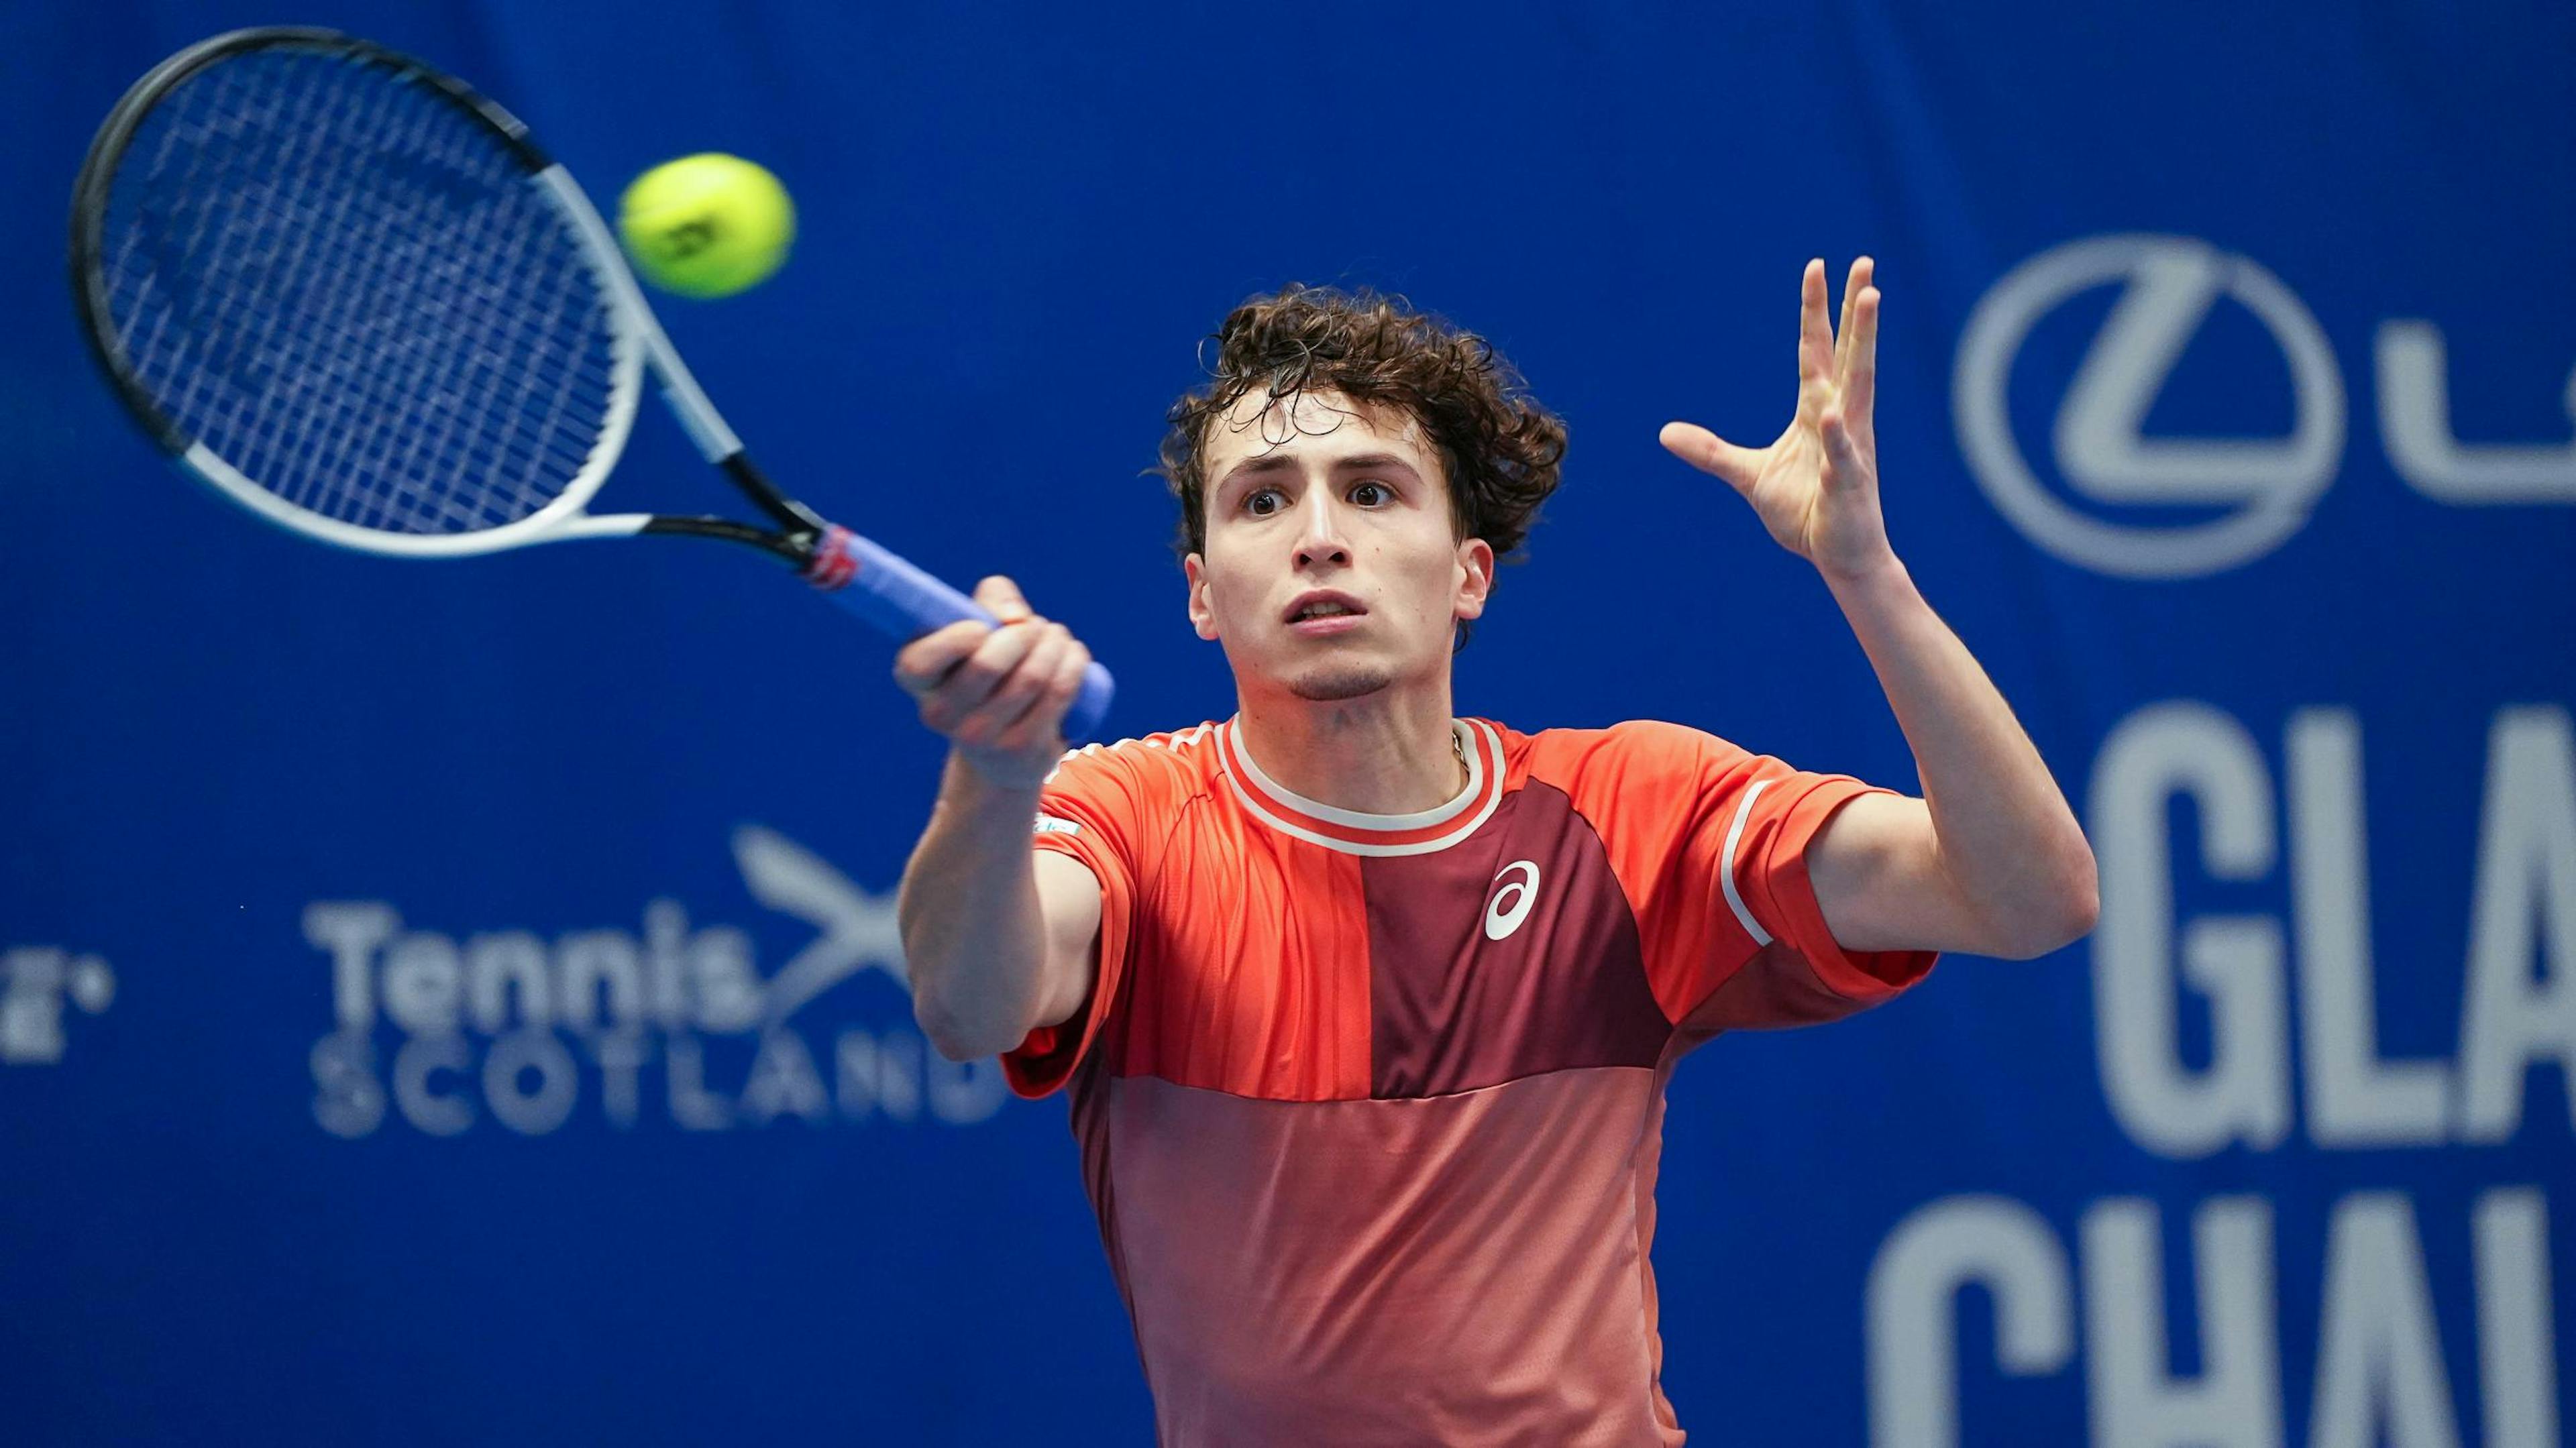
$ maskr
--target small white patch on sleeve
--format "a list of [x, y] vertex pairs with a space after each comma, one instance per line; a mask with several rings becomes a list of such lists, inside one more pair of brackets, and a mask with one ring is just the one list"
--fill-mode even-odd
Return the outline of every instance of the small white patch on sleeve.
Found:
[[1078, 822], [1041, 813], [1035, 817], [1033, 829], [1036, 834], [1078, 834], [1082, 828]]

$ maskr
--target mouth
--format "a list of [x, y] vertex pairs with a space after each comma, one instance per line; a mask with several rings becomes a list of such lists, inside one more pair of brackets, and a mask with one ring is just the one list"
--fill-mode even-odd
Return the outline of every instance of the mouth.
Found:
[[1322, 637], [1354, 631], [1361, 625], [1364, 615], [1344, 614], [1293, 621], [1289, 626], [1290, 633], [1306, 637]]
[[1359, 626], [1368, 611], [1357, 600], [1346, 594], [1327, 591], [1317, 591], [1301, 595], [1288, 607], [1283, 620], [1290, 631], [1301, 636], [1325, 636], [1351, 631]]

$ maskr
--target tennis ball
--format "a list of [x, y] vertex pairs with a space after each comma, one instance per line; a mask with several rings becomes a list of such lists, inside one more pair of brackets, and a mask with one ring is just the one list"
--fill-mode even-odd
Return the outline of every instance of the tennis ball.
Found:
[[620, 204], [619, 229], [627, 249], [644, 277], [667, 290], [698, 299], [733, 295], [765, 279], [782, 265], [794, 234], [794, 207], [779, 179], [758, 164], [727, 154], [703, 153], [666, 162], [643, 173], [626, 189]]

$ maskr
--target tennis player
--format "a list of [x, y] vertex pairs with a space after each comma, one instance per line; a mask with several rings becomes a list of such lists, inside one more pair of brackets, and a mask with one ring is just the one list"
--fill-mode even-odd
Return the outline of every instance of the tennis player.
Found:
[[[1815, 565], [1863, 645], [1918, 762], [1923, 798], [1796, 768], [1691, 727], [1651, 721], [1530, 733], [1452, 711], [1451, 655], [1556, 482], [1566, 434], [1485, 342], [1384, 298], [1296, 288], [1240, 306], [1223, 323], [1212, 384], [1174, 405], [1162, 469], [1181, 506], [1190, 621], [1226, 654], [1238, 691], [1232, 718], [1064, 754], [1058, 728], [1089, 655], [999, 578], [977, 590], [1005, 626], [957, 623], [906, 646], [895, 673], [951, 749], [937, 803], [903, 881], [899, 910], [921, 1027], [954, 1060], [999, 1053], [1014, 1089], [1034, 1098], [1068, 1085], [1083, 1168], [1167, 1445], [1671, 1445], [1684, 1438], [1662, 1389], [1651, 1241], [1665, 1081], [1680, 1055], [1725, 1030], [1831, 1021], [1922, 981], [1940, 950], [2027, 959], [2071, 943], [2096, 919], [2095, 864], [2075, 818], [2008, 705], [1915, 588], [1882, 526], [1871, 416], [1878, 297], [1866, 258], [1851, 268], [1837, 339], [1821, 260], [1804, 272], [1795, 418], [1771, 446], [1746, 449], [1683, 422], [1664, 428], [1665, 447], [1739, 491], [1775, 540]], [[1684, 667], [1725, 667], [1695, 647]]]

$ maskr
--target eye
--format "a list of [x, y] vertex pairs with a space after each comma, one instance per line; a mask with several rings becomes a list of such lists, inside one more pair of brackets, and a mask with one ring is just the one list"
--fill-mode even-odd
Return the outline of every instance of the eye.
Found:
[[1267, 516], [1276, 511], [1276, 506], [1267, 507], [1261, 506], [1265, 499], [1276, 501], [1280, 496], [1277, 490], [1272, 488], [1263, 488], [1246, 497], [1241, 507], [1255, 516]]
[[1394, 499], [1392, 493], [1384, 484], [1372, 480], [1355, 485], [1351, 495], [1354, 502], [1361, 502], [1363, 506], [1369, 505], [1369, 500], [1362, 497], [1364, 493], [1374, 495], [1376, 500], [1390, 502]]

